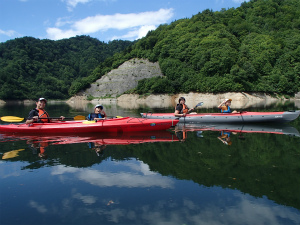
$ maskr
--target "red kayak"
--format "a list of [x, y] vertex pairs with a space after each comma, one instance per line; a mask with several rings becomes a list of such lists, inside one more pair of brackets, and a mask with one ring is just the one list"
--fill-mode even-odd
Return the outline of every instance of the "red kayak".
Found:
[[166, 130], [177, 124], [179, 120], [173, 119], [167, 119], [163, 120], [159, 119], [151, 119], [139, 118], [126, 117], [122, 118], [117, 118], [97, 121], [69, 121], [65, 122], [45, 123], [19, 124], [0, 125], [0, 132], [19, 133], [27, 134], [31, 133], [48, 134], [63, 134], [82, 133], [105, 132], [116, 132], [120, 133], [125, 132], [155, 131], [160, 130]]

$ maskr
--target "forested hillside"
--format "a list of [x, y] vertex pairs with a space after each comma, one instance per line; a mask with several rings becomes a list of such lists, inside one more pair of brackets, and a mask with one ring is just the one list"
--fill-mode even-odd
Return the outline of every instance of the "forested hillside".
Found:
[[27, 37], [0, 43], [0, 99], [21, 99], [39, 96], [55, 99], [65, 99], [87, 87], [106, 73], [116, 68], [124, 62], [133, 58], [146, 58], [153, 62], [158, 62], [165, 77], [142, 80], [135, 89], [130, 91], [138, 94], [153, 93], [210, 92], [245, 91], [275, 93], [293, 95], [300, 90], [300, 7], [299, 0], [251, 0], [242, 4], [237, 8], [225, 9], [215, 12], [208, 10], [200, 12], [189, 19], [183, 19], [167, 24], [162, 24], [154, 31], [149, 32], [146, 36], [135, 43], [124, 41], [113, 41], [107, 44], [91, 38], [82, 36], [58, 41], [42, 40]]
[[240, 7], [214, 12], [206, 10], [193, 16], [189, 19], [182, 19], [174, 22], [169, 25], [161, 25], [155, 31], [149, 32], [147, 36], [139, 40], [136, 44], [126, 51], [115, 55], [104, 62], [87, 78], [73, 84], [70, 92], [74, 93], [87, 86], [101, 76], [130, 58], [147, 58], [153, 62], [158, 61], [165, 78], [156, 78], [140, 81], [138, 87], [133, 92], [141, 94], [148, 93], [203, 92], [250, 91], [259, 92], [278, 93], [292, 95], [300, 90], [300, 7], [299, 0], [253, 0], [242, 3]]
[[56, 41], [35, 39], [31, 37], [26, 37], [10, 40], [4, 43], [0, 43], [0, 99], [35, 99], [41, 96], [52, 99], [65, 99], [70, 97], [69, 90], [72, 83], [78, 79], [86, 77], [102, 62], [107, 58], [133, 44], [133, 42], [120, 40], [107, 43], [102, 42], [94, 38], [86, 36], [78, 36], [73, 38]]

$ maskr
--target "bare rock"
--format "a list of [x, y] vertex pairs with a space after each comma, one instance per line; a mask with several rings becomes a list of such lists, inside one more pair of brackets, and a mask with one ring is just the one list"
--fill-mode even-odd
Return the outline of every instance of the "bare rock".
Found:
[[146, 78], [150, 78], [159, 76], [163, 76], [159, 66], [159, 62], [153, 63], [145, 59], [135, 59], [137, 58], [127, 61], [117, 68], [111, 71], [107, 74], [98, 79], [95, 83], [91, 84], [91, 87], [85, 90], [84, 94], [88, 96], [90, 95], [94, 97], [114, 97], [118, 96], [122, 94], [128, 90], [135, 88], [137, 85], [139, 80]]

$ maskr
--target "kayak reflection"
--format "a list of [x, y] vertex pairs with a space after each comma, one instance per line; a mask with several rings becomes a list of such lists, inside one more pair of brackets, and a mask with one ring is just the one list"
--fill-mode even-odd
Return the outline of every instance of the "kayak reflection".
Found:
[[[48, 158], [47, 152], [47, 148], [52, 145], [66, 145], [70, 144], [86, 143], [90, 149], [94, 150], [97, 156], [103, 156], [104, 151], [108, 145], [121, 145], [140, 144], [145, 143], [168, 142], [175, 142], [179, 140], [174, 134], [168, 131], [151, 131], [149, 132], [144, 132], [112, 133], [87, 134], [73, 135], [33, 135], [11, 134], [1, 134], [0, 137], [1, 137], [0, 142], [5, 142], [26, 141], [27, 146], [31, 150], [33, 155], [37, 155], [39, 159], [44, 160]], [[4, 153], [2, 159], [10, 159], [19, 157], [19, 152], [25, 150], [24, 148], [19, 150], [14, 150]]]
[[117, 133], [109, 133], [87, 134], [65, 135], [33, 135], [11, 134], [1, 134], [1, 142], [15, 141], [22, 140], [26, 140], [30, 144], [32, 148], [45, 147], [51, 144], [52, 145], [72, 144], [79, 143], [93, 143], [90, 148], [95, 148], [95, 146], [118, 145], [124, 145], [145, 143], [160, 142], [168, 142], [179, 141], [171, 132], [167, 131], [153, 131], [151, 132], [139, 132]]
[[175, 129], [175, 132], [180, 141], [185, 141], [187, 137], [187, 132], [197, 132], [197, 137], [204, 137], [202, 132], [207, 131], [216, 131], [220, 132], [218, 138], [221, 142], [227, 145], [231, 145], [232, 143], [231, 139], [231, 135], [238, 135], [239, 139], [243, 140], [246, 138], [242, 135], [245, 133], [265, 133], [276, 134], [287, 135], [291, 136], [300, 137], [299, 131], [294, 127], [290, 125], [286, 124], [231, 124], [209, 123], [203, 123], [199, 124], [195, 123], [178, 123]]

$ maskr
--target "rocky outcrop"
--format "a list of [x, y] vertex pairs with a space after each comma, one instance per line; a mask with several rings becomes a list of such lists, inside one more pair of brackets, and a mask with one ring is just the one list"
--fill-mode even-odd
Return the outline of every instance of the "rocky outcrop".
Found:
[[117, 68], [111, 71], [99, 79], [94, 83], [90, 85], [92, 86], [81, 93], [87, 96], [100, 97], [114, 97], [118, 96], [131, 89], [136, 87], [139, 80], [146, 78], [150, 78], [159, 76], [163, 76], [158, 63], [159, 62], [153, 63], [145, 59], [132, 59], [127, 61]]
[[243, 109], [253, 107], [265, 107], [272, 104], [282, 100], [271, 96], [266, 94], [251, 93], [239, 92], [217, 93], [218, 94], [210, 93], [192, 93], [181, 93], [172, 95], [168, 94], [154, 94], [146, 96], [142, 96], [135, 94], [124, 94], [117, 98], [113, 98], [95, 99], [91, 101], [88, 101], [85, 96], [74, 96], [66, 102], [71, 105], [76, 108], [76, 106], [80, 108], [84, 106], [86, 107], [87, 103], [90, 102], [94, 105], [98, 104], [111, 105], [117, 105], [123, 108], [133, 109], [138, 108], [142, 106], [146, 106], [150, 108], [166, 108], [173, 107], [177, 104], [178, 100], [181, 96], [185, 97], [187, 103], [189, 107], [193, 107], [200, 102], [204, 102], [203, 108], [216, 108], [224, 99], [228, 98], [232, 98], [232, 109]]
[[200, 102], [204, 102], [203, 108], [216, 108], [224, 99], [228, 98], [232, 99], [232, 108], [242, 109], [250, 107], [264, 107], [278, 101], [278, 98], [272, 97], [269, 95], [263, 94], [259, 94], [255, 93], [253, 94], [241, 92], [230, 92], [226, 93], [220, 93], [216, 94], [210, 93], [181, 93], [173, 95], [150, 95], [145, 97], [137, 95], [123, 95], [117, 98], [117, 104], [123, 108], [138, 108], [141, 104], [153, 108], [173, 107], [177, 104], [178, 100], [181, 96], [185, 97], [187, 105], [190, 107], [194, 107], [196, 105]]

